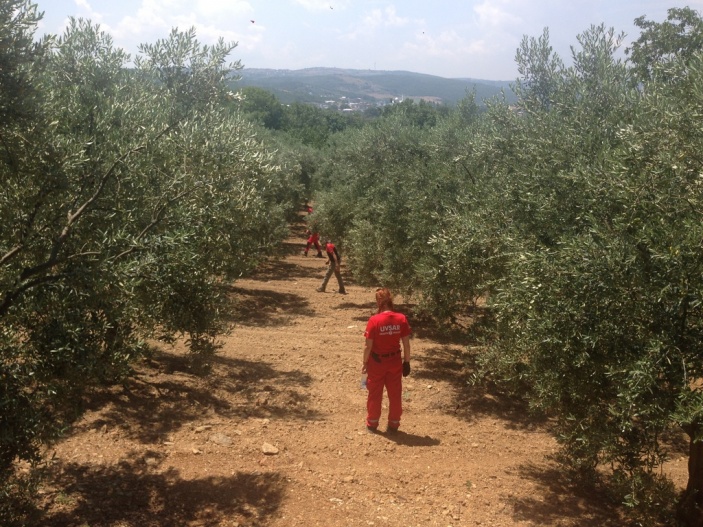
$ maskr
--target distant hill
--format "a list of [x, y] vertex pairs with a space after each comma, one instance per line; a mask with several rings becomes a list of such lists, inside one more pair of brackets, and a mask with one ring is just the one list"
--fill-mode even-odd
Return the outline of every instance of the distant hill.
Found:
[[432, 101], [452, 105], [465, 97], [468, 92], [475, 88], [478, 102], [500, 94], [502, 88], [509, 102], [514, 102], [515, 96], [511, 90], [509, 81], [495, 81], [471, 79], [450, 79], [431, 75], [402, 71], [385, 71], [330, 68], [312, 68], [297, 70], [286, 70], [245, 68], [239, 72], [241, 78], [234, 86], [252, 86], [261, 88], [271, 92], [283, 103], [299, 102], [314, 103], [323, 103], [327, 100], [338, 100], [343, 97], [361, 100], [368, 103], [384, 103], [396, 98]]

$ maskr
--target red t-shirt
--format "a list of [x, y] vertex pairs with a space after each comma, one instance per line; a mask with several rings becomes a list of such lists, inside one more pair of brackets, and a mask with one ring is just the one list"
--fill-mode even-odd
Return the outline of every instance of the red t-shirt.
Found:
[[390, 311], [386, 311], [372, 316], [369, 320], [364, 334], [365, 338], [373, 340], [372, 352], [379, 354], [393, 353], [400, 349], [400, 338], [410, 335], [411, 329], [405, 316], [401, 313]]
[[307, 241], [309, 242], [307, 243], [314, 243], [319, 241], [319, 233], [311, 233]]
[[336, 246], [335, 245], [331, 243], [327, 243], [326, 245], [325, 243], [325, 250], [330, 261], [334, 261], [334, 255], [336, 254], [338, 259], [339, 259], [339, 255], [336, 250]]

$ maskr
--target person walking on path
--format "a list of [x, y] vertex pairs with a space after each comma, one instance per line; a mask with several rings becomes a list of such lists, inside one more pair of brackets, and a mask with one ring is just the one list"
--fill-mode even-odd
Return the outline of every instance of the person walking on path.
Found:
[[308, 237], [306, 247], [303, 254], [307, 257], [309, 249], [314, 245], [317, 251], [317, 257], [322, 258], [323, 256], [319, 242], [319, 234], [311, 231], [307, 229], [306, 234]]
[[[381, 414], [384, 386], [388, 395], [389, 403], [387, 433], [392, 434], [398, 432], [402, 411], [402, 378], [410, 374], [410, 339], [411, 329], [404, 314], [394, 311], [392, 295], [388, 288], [379, 288], [376, 292], [377, 314], [370, 317], [365, 330], [365, 343], [363, 354], [362, 374], [368, 374], [366, 385], [368, 392], [366, 425], [368, 430], [374, 434], [377, 430]], [[402, 341], [402, 357], [400, 345]]]
[[317, 290], [317, 292], [324, 292], [333, 272], [337, 279], [339, 287], [338, 293], [342, 294], [346, 294], [345, 287], [340, 273], [341, 259], [335, 245], [328, 239], [325, 244], [325, 250], [328, 258], [327, 265], [329, 266], [321, 285]]

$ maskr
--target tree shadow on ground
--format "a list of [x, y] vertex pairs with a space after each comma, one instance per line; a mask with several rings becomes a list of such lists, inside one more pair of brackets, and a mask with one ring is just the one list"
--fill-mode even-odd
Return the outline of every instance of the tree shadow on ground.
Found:
[[412, 374], [418, 380], [448, 383], [454, 389], [449, 403], [440, 410], [464, 420], [471, 422], [482, 416], [496, 417], [504, 421], [507, 428], [532, 430], [544, 427], [548, 422], [544, 417], [531, 413], [525, 400], [500, 393], [491, 385], [472, 383], [471, 375], [476, 370], [465, 350], [449, 346], [437, 346], [426, 350], [423, 357], [415, 359], [417, 365]]
[[300, 211], [300, 212], [296, 220], [289, 222], [290, 237], [297, 238], [307, 240], [308, 236], [306, 232], [309, 228], [307, 218], [308, 214], [307, 211]]
[[[320, 268], [303, 266], [277, 258], [270, 258], [260, 264], [255, 273], [247, 277], [250, 280], [259, 282], [276, 281], [281, 281], [283, 276], [287, 280], [306, 279], [312, 279], [319, 276], [320, 280], [324, 274], [324, 265], [320, 263]], [[319, 263], [324, 261], [320, 258]]]
[[462, 350], [449, 346], [437, 346], [425, 349], [423, 356], [416, 359], [421, 367], [414, 370], [413, 375], [418, 378], [429, 381], [440, 381], [447, 382], [458, 388], [462, 387], [466, 384], [465, 371], [465, 364], [462, 359], [463, 355]]
[[61, 500], [63, 507], [52, 507], [53, 512], [44, 518], [41, 524], [47, 527], [74, 527], [78, 517], [83, 525], [94, 527], [121, 525], [176, 527], [188, 525], [211, 526], [223, 525], [225, 520], [247, 526], [265, 526], [280, 507], [287, 484], [279, 473], [237, 473], [229, 477], [207, 477], [189, 480], [182, 479], [176, 470], [161, 470], [160, 466], [163, 460], [149, 454], [132, 455], [132, 458], [110, 467], [70, 463], [66, 464], [56, 463], [52, 468], [54, 485], [62, 491], [47, 499]]
[[535, 482], [541, 488], [533, 497], [509, 498], [505, 499], [513, 508], [513, 517], [518, 521], [526, 521], [536, 525], [554, 525], [565, 520], [571, 520], [583, 527], [620, 527], [627, 524], [621, 516], [619, 507], [603, 492], [594, 487], [576, 483], [570, 478], [568, 472], [556, 468], [533, 464], [527, 464], [517, 468], [520, 478]]
[[[474, 343], [475, 339], [470, 329], [458, 324], [440, 324], [426, 317], [413, 314], [418, 305], [410, 303], [395, 303], [395, 311], [405, 314], [412, 329], [412, 337], [426, 339], [442, 344], [467, 345]], [[377, 307], [374, 299], [364, 303], [345, 302], [339, 305], [334, 309], [352, 309], [365, 312], [353, 318], [357, 321], [367, 321], [370, 316], [376, 314]]]
[[[414, 369], [412, 375], [419, 379], [445, 382], [452, 387], [453, 393], [449, 404], [438, 409], [469, 422], [483, 416], [500, 419], [505, 429], [550, 431], [551, 423], [548, 417], [531, 412], [527, 400], [501, 392], [496, 385], [488, 381], [472, 378], [479, 370], [476, 360], [481, 348], [477, 338], [482, 328], [470, 324], [452, 331], [421, 320], [414, 328], [414, 335], [439, 344], [426, 350], [423, 356], [417, 359], [418, 367]], [[632, 524], [625, 521], [621, 505], [612, 501], [608, 496], [601, 480], [597, 486], [572, 479], [568, 471], [552, 464], [533, 463], [517, 468], [519, 479], [533, 482], [538, 486], [533, 497], [515, 497], [509, 494], [501, 499], [512, 507], [515, 522], [526, 522], [532, 525], [577, 525], [585, 527], [619, 527]], [[686, 449], [679, 435], [671, 439], [672, 448]], [[485, 316], [478, 308], [476, 316]]]
[[[410, 315], [409, 319], [413, 328], [413, 333], [419, 338], [431, 340], [440, 344], [450, 344], [466, 346], [476, 344], [476, 328], [474, 321], [479, 320], [484, 316], [485, 312], [484, 308], [476, 307], [471, 310], [463, 323], [455, 322], [440, 323], [422, 315]], [[405, 312], [412, 312], [418, 307], [414, 304], [405, 304]]]
[[670, 453], [675, 453], [681, 456], [688, 457], [690, 454], [690, 438], [679, 428], [673, 428], [664, 432], [661, 439], [662, 442]]
[[[303, 255], [307, 242], [308, 236], [304, 234], [304, 230], [298, 230], [291, 232], [291, 238], [297, 241], [285, 241], [281, 243], [279, 251], [277, 251], [278, 255], [285, 257]], [[313, 244], [308, 252], [308, 257], [316, 257], [317, 252]], [[322, 252], [324, 256], [324, 250]]]
[[270, 327], [290, 325], [295, 317], [310, 317], [315, 316], [315, 312], [306, 298], [299, 295], [265, 290], [250, 289], [233, 286], [227, 288], [231, 300], [228, 314], [224, 317], [226, 322], [245, 326], [264, 327]]
[[364, 303], [344, 302], [336, 306], [332, 307], [332, 309], [341, 310], [352, 310], [360, 312], [361, 314], [354, 316], [349, 319], [357, 322], [362, 322], [365, 326], [370, 316], [376, 313], [376, 306], [375, 302]]
[[[344, 302], [331, 309], [355, 309], [363, 312], [363, 314], [353, 317], [353, 320], [360, 322], [366, 322], [371, 316], [376, 314], [376, 303], [374, 300], [361, 304], [354, 302]], [[408, 318], [408, 322], [413, 331], [413, 336], [416, 333], [415, 322], [411, 314], [412, 310], [412, 304], [395, 305], [395, 310], [403, 314]]]
[[[544, 426], [547, 422], [543, 417], [532, 414], [526, 402], [521, 399], [502, 394], [493, 385], [473, 382], [472, 376], [477, 370], [474, 358], [468, 351], [469, 347], [477, 345], [476, 329], [472, 320], [467, 320], [464, 325], [454, 324], [443, 324], [419, 316], [412, 324], [414, 337], [433, 342], [439, 345], [425, 350], [424, 355], [415, 361], [418, 365], [413, 374], [416, 378], [429, 381], [449, 383], [453, 390], [452, 400], [442, 410], [454, 416], [470, 422], [481, 416], [491, 416], [503, 420], [508, 428], [523, 429], [533, 429]], [[475, 308], [473, 315], [480, 318], [484, 316], [483, 308]], [[408, 304], [406, 309], [412, 309], [412, 305]]]
[[273, 416], [304, 420], [320, 418], [310, 412], [309, 393], [312, 377], [301, 370], [281, 371], [262, 361], [251, 361], [214, 356], [212, 371], [206, 378], [189, 374], [183, 357], [164, 352], [152, 359], [150, 364], [138, 368], [134, 377], [126, 380], [123, 384], [96, 392], [86, 402], [87, 409], [101, 413], [94, 422], [77, 425], [77, 430], [84, 428], [118, 428], [130, 437], [147, 444], [163, 441], [168, 435], [191, 422], [214, 416], [225, 418], [242, 417], [269, 417]]

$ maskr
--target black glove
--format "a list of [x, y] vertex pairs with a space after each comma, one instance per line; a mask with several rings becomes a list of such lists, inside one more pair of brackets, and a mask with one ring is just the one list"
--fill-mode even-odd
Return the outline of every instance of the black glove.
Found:
[[403, 377], [407, 377], [410, 373], [411, 367], [410, 369], [410, 364], [408, 361], [404, 361], [403, 364]]

